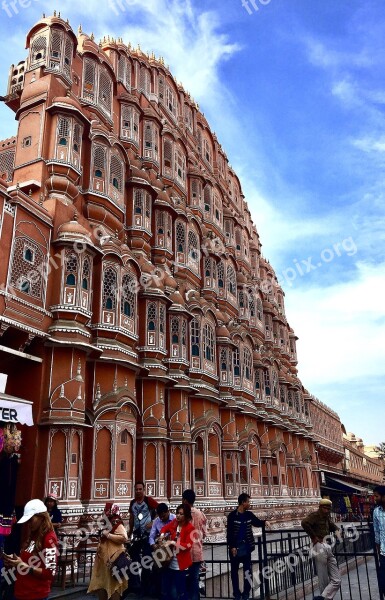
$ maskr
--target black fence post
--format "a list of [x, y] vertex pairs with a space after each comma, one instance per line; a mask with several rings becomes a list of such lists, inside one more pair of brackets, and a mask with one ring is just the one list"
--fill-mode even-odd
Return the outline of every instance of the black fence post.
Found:
[[261, 587], [261, 600], [270, 600], [270, 589], [269, 580], [267, 576], [265, 580], [264, 574], [267, 573], [268, 561], [267, 543], [265, 522], [263, 522], [262, 527], [262, 569], [260, 573]]

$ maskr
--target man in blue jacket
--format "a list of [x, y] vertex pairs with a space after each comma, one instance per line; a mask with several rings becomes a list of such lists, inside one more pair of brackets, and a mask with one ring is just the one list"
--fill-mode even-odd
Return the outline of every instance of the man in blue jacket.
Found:
[[[266, 523], [257, 517], [249, 510], [250, 506], [250, 496], [243, 492], [238, 498], [238, 507], [228, 515], [227, 524], [227, 541], [229, 552], [233, 592], [235, 600], [248, 600], [251, 588], [252, 575], [251, 554], [255, 547], [255, 545], [252, 527], [261, 527]], [[239, 584], [238, 573], [240, 564], [243, 564], [244, 580], [244, 589], [242, 595], [239, 589]]]

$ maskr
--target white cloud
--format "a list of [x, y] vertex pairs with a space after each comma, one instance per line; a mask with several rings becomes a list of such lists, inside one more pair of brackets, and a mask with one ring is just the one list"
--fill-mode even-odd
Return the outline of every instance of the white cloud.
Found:
[[286, 306], [288, 318], [298, 337], [299, 373], [305, 386], [311, 390], [313, 385], [324, 383], [327, 379], [328, 384], [350, 382], [358, 377], [362, 379], [373, 377], [385, 372], [385, 305], [383, 301], [385, 293], [385, 262], [380, 265], [374, 266], [363, 263], [357, 263], [358, 273], [356, 279], [347, 283], [337, 283], [325, 289], [316, 285], [307, 289], [293, 289], [286, 295]]

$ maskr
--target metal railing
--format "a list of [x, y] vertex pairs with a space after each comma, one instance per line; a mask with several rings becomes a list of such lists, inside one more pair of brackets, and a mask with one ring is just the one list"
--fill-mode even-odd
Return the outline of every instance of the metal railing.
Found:
[[[309, 599], [319, 594], [317, 578], [308, 535], [301, 529], [286, 529], [281, 531], [267, 532], [263, 527], [256, 539], [256, 547], [252, 555], [252, 567], [250, 600], [292, 600]], [[385, 600], [384, 595], [379, 592], [378, 581], [379, 560], [376, 554], [372, 529], [367, 525], [352, 524], [341, 526], [341, 542], [335, 544], [333, 549], [342, 577], [341, 589], [335, 597], [336, 600]], [[97, 540], [93, 537], [79, 538], [75, 535], [61, 534], [60, 539], [60, 554], [57, 584], [61, 584], [66, 578], [76, 584], [88, 583], [95, 556]], [[204, 557], [206, 568], [205, 580], [206, 598], [226, 600], [233, 597], [230, 572], [230, 564], [227, 545], [223, 543], [204, 543]]]

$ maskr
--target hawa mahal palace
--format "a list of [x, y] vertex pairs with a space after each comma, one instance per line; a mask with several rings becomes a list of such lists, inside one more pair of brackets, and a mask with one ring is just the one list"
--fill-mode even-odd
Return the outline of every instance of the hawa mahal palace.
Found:
[[[174, 78], [162, 59], [125, 45], [121, 39], [105, 38], [99, 43], [55, 14], [38, 22], [27, 35], [28, 57], [11, 68], [7, 93], [3, 99], [16, 116], [18, 129], [16, 137], [0, 142], [0, 370], [8, 377], [3, 402], [32, 410], [33, 426], [23, 426], [16, 490], [16, 504], [55, 492], [68, 523], [76, 523], [82, 514], [100, 514], [106, 500], [113, 499], [127, 510], [135, 479], [145, 479], [147, 494], [177, 504], [184, 488], [195, 488], [198, 503], [208, 514], [213, 539], [223, 531], [225, 510], [235, 505], [240, 492], [249, 492], [260, 517], [287, 524], [298, 521], [320, 498], [319, 456], [332, 465], [344, 458], [339, 419], [307, 392], [297, 375], [296, 336], [285, 315], [284, 295], [270, 263], [261, 255], [261, 244], [238, 178], [197, 104]], [[325, 424], [320, 432], [313, 429], [312, 414]]]

